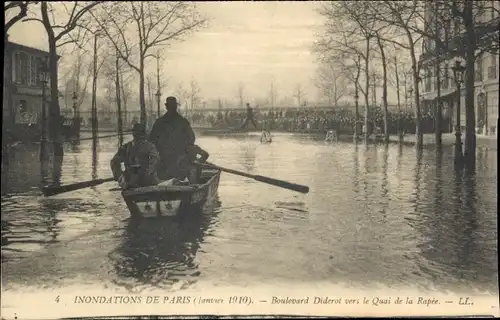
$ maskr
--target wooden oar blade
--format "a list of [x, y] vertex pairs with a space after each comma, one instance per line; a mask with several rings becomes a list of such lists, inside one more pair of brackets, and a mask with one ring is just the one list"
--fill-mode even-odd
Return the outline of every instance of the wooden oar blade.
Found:
[[246, 177], [251, 178], [258, 181], [279, 187], [306, 194], [309, 192], [309, 187], [307, 186], [296, 184], [289, 182], [268, 177], [258, 175], [254, 175], [246, 173], [231, 169], [225, 168], [207, 162], [205, 163], [196, 163], [200, 165], [213, 168], [218, 169], [225, 172]]
[[85, 188], [90, 187], [96, 186], [106, 182], [112, 181], [115, 179], [111, 178], [106, 178], [108, 179], [100, 179], [82, 182], [67, 185], [59, 186], [52, 186], [44, 187], [42, 188], [42, 192], [46, 197], [77, 190]]
[[309, 187], [307, 186], [292, 183], [268, 177], [260, 176], [261, 175], [257, 175], [253, 178], [258, 181], [276, 186], [295, 191], [306, 194], [309, 192]]

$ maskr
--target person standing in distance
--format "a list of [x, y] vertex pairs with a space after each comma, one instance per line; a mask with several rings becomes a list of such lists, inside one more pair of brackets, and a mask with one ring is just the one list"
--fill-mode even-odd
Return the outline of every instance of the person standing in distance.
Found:
[[165, 104], [167, 112], [155, 121], [149, 136], [149, 141], [155, 145], [160, 155], [160, 164], [158, 172], [159, 179], [168, 180], [174, 178], [181, 180], [185, 179], [184, 170], [178, 167], [179, 159], [184, 156], [189, 149], [195, 144], [195, 135], [189, 121], [177, 112], [178, 104], [177, 99], [172, 96], [168, 96]]

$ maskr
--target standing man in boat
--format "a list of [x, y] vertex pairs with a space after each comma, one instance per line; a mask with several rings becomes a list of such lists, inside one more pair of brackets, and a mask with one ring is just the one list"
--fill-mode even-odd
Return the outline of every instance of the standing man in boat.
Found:
[[177, 112], [178, 104], [176, 97], [171, 96], [166, 99], [165, 104], [167, 111], [164, 115], [157, 119], [154, 124], [150, 133], [149, 141], [155, 145], [160, 155], [160, 165], [158, 175], [160, 179], [165, 180], [176, 178], [181, 180], [185, 178], [184, 170], [178, 167], [179, 159], [185, 155], [190, 147], [194, 146], [195, 140], [195, 135], [189, 121]]
[[[111, 161], [111, 168], [113, 176], [123, 190], [124, 189], [154, 185], [160, 182], [157, 175], [157, 168], [160, 161], [160, 157], [155, 146], [147, 140], [147, 135], [145, 126], [139, 123], [135, 123], [132, 130], [133, 140], [123, 145], [114, 156]], [[122, 162], [125, 164], [125, 172], [122, 172], [121, 167]]]

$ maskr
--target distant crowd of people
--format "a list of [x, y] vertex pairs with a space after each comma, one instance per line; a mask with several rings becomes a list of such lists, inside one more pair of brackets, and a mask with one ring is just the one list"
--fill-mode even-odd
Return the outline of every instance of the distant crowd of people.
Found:
[[[303, 133], [326, 132], [334, 129], [340, 134], [354, 134], [356, 118], [355, 113], [352, 109], [341, 108], [333, 109], [328, 111], [323, 110], [305, 109], [299, 111], [291, 110], [283, 111], [283, 110], [263, 112], [254, 112], [254, 118], [259, 129], [267, 131], [277, 131]], [[194, 126], [203, 127], [222, 128], [237, 128], [242, 126], [248, 114], [244, 112], [224, 111], [220, 111], [214, 114], [209, 114], [197, 113], [188, 118]], [[389, 134], [398, 134], [398, 132], [404, 132], [407, 134], [414, 134], [416, 130], [414, 110], [409, 111], [403, 110], [400, 113], [392, 111], [388, 112], [388, 128]], [[378, 131], [383, 133], [384, 127], [384, 117], [383, 110], [379, 107], [375, 107], [370, 109], [368, 125], [366, 129], [370, 132]], [[423, 133], [430, 133], [434, 132], [435, 126], [434, 115], [430, 112], [423, 112], [421, 120]], [[364, 125], [364, 115], [361, 109], [358, 115], [358, 132], [361, 132]], [[451, 128], [449, 119], [445, 117], [442, 122], [444, 132], [449, 132]]]

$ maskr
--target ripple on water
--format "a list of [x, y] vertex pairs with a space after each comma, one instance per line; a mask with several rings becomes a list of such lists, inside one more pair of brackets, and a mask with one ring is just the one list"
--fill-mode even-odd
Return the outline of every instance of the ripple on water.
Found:
[[[497, 291], [498, 269], [497, 263], [496, 228], [497, 221], [496, 152], [479, 151], [477, 174], [472, 178], [456, 175], [453, 168], [453, 150], [445, 149], [440, 157], [432, 150], [423, 150], [420, 155], [412, 147], [357, 145], [348, 143], [326, 144], [291, 135], [273, 134], [273, 144], [259, 144], [259, 136], [223, 137], [199, 137], [197, 142], [211, 153], [211, 162], [226, 167], [310, 186], [310, 194], [303, 195], [234, 175], [223, 173], [219, 189], [219, 200], [199, 218], [188, 222], [155, 220], [132, 223], [119, 192], [110, 191], [116, 184], [110, 183], [44, 199], [37, 189], [42, 174], [35, 150], [19, 148], [2, 172], [2, 267], [5, 286], [66, 286], [85, 283], [96, 286], [114, 286], [136, 291], [146, 291], [152, 288], [173, 291], [204, 284], [248, 286], [257, 283], [323, 282], [342, 283], [357, 287], [378, 286], [412, 286], [442, 290], [453, 289]], [[90, 140], [68, 148], [61, 165], [61, 183], [69, 183], [110, 176], [109, 162], [117, 145], [115, 141], [101, 140], [96, 158], [92, 161]]]

